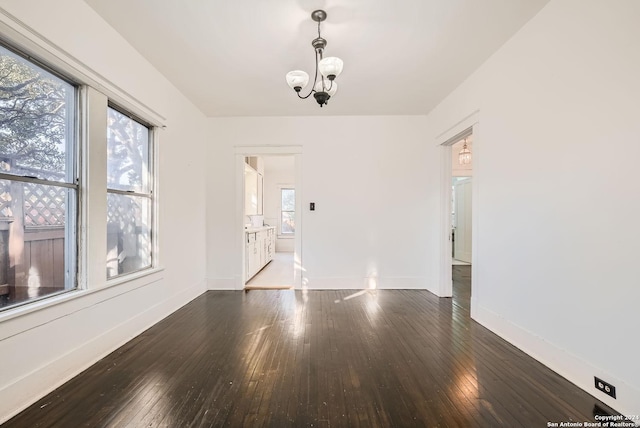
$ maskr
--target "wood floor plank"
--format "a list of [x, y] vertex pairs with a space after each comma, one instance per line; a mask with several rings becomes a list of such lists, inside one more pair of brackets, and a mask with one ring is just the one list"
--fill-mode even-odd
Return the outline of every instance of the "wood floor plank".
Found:
[[224, 426], [277, 427], [484, 427], [545, 426], [548, 421], [593, 421], [594, 404], [613, 413], [608, 407], [469, 318], [470, 266], [457, 266], [453, 268], [454, 298], [440, 300], [428, 292], [416, 290], [346, 290], [324, 291], [254, 290], [247, 292], [209, 292], [191, 302], [7, 422], [6, 427], [58, 427], [79, 426], [102, 427], [142, 426], [157, 427], [220, 427]]

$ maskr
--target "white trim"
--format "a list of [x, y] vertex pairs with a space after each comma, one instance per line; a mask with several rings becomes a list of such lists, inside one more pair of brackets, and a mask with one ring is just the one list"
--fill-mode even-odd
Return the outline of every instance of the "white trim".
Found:
[[235, 258], [235, 266], [234, 285], [233, 289], [242, 290], [246, 281], [245, 272], [244, 218], [244, 171], [245, 157], [250, 156], [293, 155], [295, 159], [295, 170], [296, 210], [295, 218], [296, 228], [294, 250], [294, 287], [298, 289], [302, 288], [302, 225], [303, 221], [302, 208], [302, 146], [297, 145], [287, 146], [272, 146], [267, 145], [263, 146], [234, 146], [235, 160], [235, 220], [234, 228], [237, 232], [236, 244], [234, 252]]
[[[106, 185], [107, 179], [107, 135], [106, 128], [107, 106], [108, 99], [105, 95], [93, 88], [85, 86], [81, 88], [81, 100], [82, 116], [80, 141], [81, 159], [81, 180], [78, 252], [79, 256], [79, 265], [78, 286], [81, 290], [105, 286], [106, 278], [107, 239], [106, 233], [107, 203]], [[96, 264], [94, 260], [103, 260], [106, 264]], [[103, 222], [105, 227], [92, 227]], [[91, 218], [91, 227], [88, 225]]]
[[161, 127], [165, 126], [166, 118], [152, 108], [132, 97], [128, 93], [113, 82], [89, 67], [69, 53], [51, 42], [37, 31], [5, 10], [0, 7], [0, 32], [2, 39], [28, 54], [67, 75], [78, 83], [93, 87], [103, 93], [120, 106], [149, 121], [152, 125]]
[[450, 145], [471, 134], [466, 132], [467, 129], [472, 127], [475, 124], [479, 122], [479, 110], [475, 110], [448, 129], [444, 131], [436, 137], [437, 145], [444, 145], [442, 144]]
[[451, 216], [452, 209], [451, 200], [452, 194], [451, 190], [452, 174], [452, 149], [450, 143], [443, 143], [441, 147], [441, 166], [442, 164], [441, 175], [442, 184], [440, 193], [442, 210], [440, 217], [440, 263], [441, 267], [440, 272], [439, 285], [436, 289], [439, 297], [452, 297], [452, 274], [451, 263], [452, 265]]
[[152, 232], [151, 230], [152, 255], [151, 259], [152, 263], [152, 268], [157, 269], [162, 266], [160, 239], [161, 239], [160, 228], [160, 204], [159, 202], [161, 193], [160, 190], [160, 132], [165, 128], [153, 127], [151, 131], [151, 148], [152, 152], [150, 161], [152, 162], [151, 169], [151, 180], [150, 184], [152, 187], [151, 191], [152, 205]]
[[43, 299], [9, 309], [0, 314], [0, 321], [3, 327], [0, 334], [0, 341], [48, 323], [58, 318], [72, 314], [140, 288], [162, 280], [163, 268], [145, 270], [134, 277], [125, 279], [121, 278], [108, 286], [104, 287], [81, 290], [73, 290], [48, 298]]
[[[475, 320], [488, 329], [505, 340], [594, 397], [624, 415], [637, 415], [639, 411], [640, 391], [630, 384], [619, 378], [587, 362], [539, 336], [489, 310], [481, 306], [475, 305], [476, 309]], [[595, 375], [616, 385], [617, 395], [617, 400], [595, 389], [594, 382]], [[599, 339], [594, 337], [594, 346], [598, 346]]]
[[[440, 266], [438, 278], [439, 283], [436, 289], [438, 297], [452, 297], [452, 280], [451, 267], [452, 261], [451, 248], [451, 203], [452, 159], [451, 146], [462, 138], [473, 134], [474, 144], [473, 162], [474, 176], [477, 175], [478, 164], [479, 118], [479, 111], [476, 110], [445, 131], [438, 135], [435, 139], [436, 144], [440, 147], [441, 157], [441, 187], [440, 195], [441, 199], [440, 226]], [[472, 293], [476, 293], [474, 277], [476, 261], [478, 251], [477, 230], [477, 220], [478, 180], [473, 180], [472, 187], [472, 243], [473, 247], [472, 258]]]
[[245, 237], [244, 229], [245, 219], [244, 205], [245, 199], [245, 158], [247, 155], [243, 153], [236, 153], [235, 158], [235, 193], [236, 197], [235, 212], [235, 225], [234, 230], [237, 231], [236, 244], [234, 255], [237, 255], [236, 264], [233, 289], [238, 290], [242, 290], [247, 279], [246, 276]]

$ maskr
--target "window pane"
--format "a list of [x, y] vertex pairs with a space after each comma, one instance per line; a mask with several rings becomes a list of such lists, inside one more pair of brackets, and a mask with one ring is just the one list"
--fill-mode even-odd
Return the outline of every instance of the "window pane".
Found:
[[151, 266], [151, 229], [150, 198], [108, 193], [107, 232], [107, 277], [110, 278], [119, 275], [143, 269]]
[[294, 212], [282, 212], [282, 216], [281, 231], [282, 234], [290, 234], [295, 233], [295, 216]]
[[107, 166], [107, 186], [111, 189], [124, 190], [144, 193], [148, 193], [149, 155], [149, 129], [140, 123], [126, 116], [114, 109], [108, 108]]
[[0, 180], [0, 309], [74, 288], [75, 257], [75, 226], [73, 218], [68, 219], [67, 212], [75, 210], [75, 190], [57, 186], [18, 182], [9, 180]]
[[282, 211], [295, 211], [295, 189], [282, 189], [281, 194], [282, 199], [281, 206]]
[[75, 94], [75, 87], [1, 46], [0, 47], [0, 173], [35, 177], [48, 180], [73, 182], [73, 150]]

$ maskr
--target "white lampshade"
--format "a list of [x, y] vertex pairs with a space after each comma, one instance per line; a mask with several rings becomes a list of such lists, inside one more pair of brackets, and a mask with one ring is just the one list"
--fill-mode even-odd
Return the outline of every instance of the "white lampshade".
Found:
[[309, 81], [309, 76], [306, 72], [299, 70], [294, 70], [287, 73], [286, 78], [287, 83], [293, 90], [297, 87], [304, 89], [307, 85]]
[[[326, 92], [329, 96], [333, 96], [336, 93], [337, 89], [337, 84], [335, 80], [332, 82], [324, 79], [320, 79], [316, 84], [314, 88], [316, 92]], [[324, 91], [322, 85], [322, 84], [323, 80], [324, 80]]]
[[343, 61], [336, 57], [327, 57], [323, 59], [318, 63], [318, 68], [321, 74], [325, 77], [332, 75], [338, 77], [343, 69]]

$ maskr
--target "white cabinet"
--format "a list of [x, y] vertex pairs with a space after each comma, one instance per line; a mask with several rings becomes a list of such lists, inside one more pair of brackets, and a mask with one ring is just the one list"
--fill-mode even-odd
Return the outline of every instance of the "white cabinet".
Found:
[[275, 252], [275, 227], [262, 227], [260, 228], [252, 228], [245, 231], [245, 266], [246, 270], [245, 274], [246, 282], [250, 279], [272, 260]]

